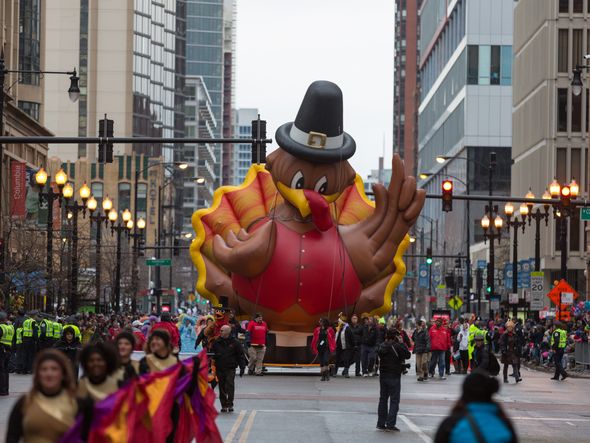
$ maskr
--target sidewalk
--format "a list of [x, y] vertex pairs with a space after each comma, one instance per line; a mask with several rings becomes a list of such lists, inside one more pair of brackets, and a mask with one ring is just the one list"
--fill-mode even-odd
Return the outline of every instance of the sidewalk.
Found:
[[[575, 378], [590, 379], [590, 371], [588, 370], [575, 368], [573, 369], [567, 369], [568, 374], [571, 378]], [[528, 369], [533, 370], [540, 372], [544, 372], [548, 374], [554, 374], [554, 367], [547, 367], [540, 365], [533, 364], [529, 362], [523, 362], [523, 366], [527, 367]]]

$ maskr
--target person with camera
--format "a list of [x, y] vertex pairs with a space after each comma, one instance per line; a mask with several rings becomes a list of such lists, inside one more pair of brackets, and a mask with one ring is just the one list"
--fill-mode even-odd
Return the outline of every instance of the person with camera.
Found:
[[410, 366], [405, 364], [405, 360], [410, 358], [411, 354], [406, 346], [402, 341], [398, 331], [394, 329], [388, 329], [385, 333], [385, 341], [380, 344], [377, 352], [380, 360], [380, 395], [378, 409], [378, 416], [377, 429], [387, 431], [400, 431], [396, 426], [397, 414], [399, 409], [401, 386], [401, 373]]

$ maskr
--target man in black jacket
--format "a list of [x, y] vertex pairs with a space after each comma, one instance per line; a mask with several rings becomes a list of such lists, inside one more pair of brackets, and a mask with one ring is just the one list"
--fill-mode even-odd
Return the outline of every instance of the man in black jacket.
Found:
[[338, 323], [338, 327], [336, 337], [336, 373], [339, 367], [343, 367], [343, 375], [345, 378], [349, 378], [349, 366], [353, 363], [354, 351], [354, 336], [349, 324], [346, 322], [347, 318], [343, 313], [340, 313]]
[[350, 328], [352, 332], [353, 336], [354, 346], [354, 355], [353, 357], [355, 365], [355, 376], [361, 376], [361, 347], [363, 332], [363, 326], [359, 321], [358, 314], [353, 314], [351, 318]]
[[211, 351], [214, 355], [213, 358], [215, 362], [217, 378], [219, 383], [219, 396], [222, 408], [220, 412], [233, 412], [233, 405], [235, 386], [235, 371], [238, 366], [240, 367], [240, 378], [244, 373], [246, 365], [246, 361], [244, 351], [241, 344], [237, 338], [231, 336], [231, 327], [228, 325], [223, 325], [220, 331], [220, 336], [212, 345]]
[[419, 323], [412, 336], [412, 340], [414, 343], [414, 349], [413, 351], [416, 355], [416, 369], [417, 379], [419, 382], [428, 380], [428, 370], [430, 347], [431, 346], [429, 333], [425, 321], [421, 320]]
[[[404, 360], [408, 359], [412, 356], [409, 351], [402, 341], [397, 330], [392, 329], [388, 329], [385, 334], [385, 341], [379, 346], [378, 353], [380, 360], [380, 396], [378, 410], [378, 416], [377, 429], [388, 431], [400, 431], [396, 426], [397, 414], [399, 409], [401, 385], [401, 375], [404, 369], [405, 364]], [[388, 408], [388, 399], [389, 401], [389, 411]]]

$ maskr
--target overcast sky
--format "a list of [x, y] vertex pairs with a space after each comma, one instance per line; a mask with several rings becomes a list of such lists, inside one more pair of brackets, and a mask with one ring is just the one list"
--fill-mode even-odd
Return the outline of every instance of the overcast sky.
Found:
[[385, 137], [385, 165], [390, 168], [392, 139], [394, 16], [394, 0], [372, 0], [365, 2], [346, 0], [237, 0], [237, 59], [236, 108], [258, 107], [262, 118], [267, 120], [268, 134], [273, 140], [273, 150], [276, 146], [274, 132], [283, 123], [294, 120], [307, 87], [315, 80], [330, 80], [339, 85], [343, 92], [344, 106], [344, 129], [356, 140], [357, 150], [350, 162], [357, 171], [365, 179], [370, 170], [378, 168], [378, 157], [382, 154]]

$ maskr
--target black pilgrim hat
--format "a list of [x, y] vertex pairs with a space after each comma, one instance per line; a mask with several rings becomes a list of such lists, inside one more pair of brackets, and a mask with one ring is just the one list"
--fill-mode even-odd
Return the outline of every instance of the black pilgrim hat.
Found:
[[294, 156], [308, 161], [322, 163], [332, 163], [349, 159], [355, 153], [356, 144], [353, 138], [343, 131], [343, 107], [342, 90], [335, 84], [328, 81], [315, 81], [308, 88], [296, 118], [294, 122], [285, 123], [276, 130], [275, 139], [280, 147]]

